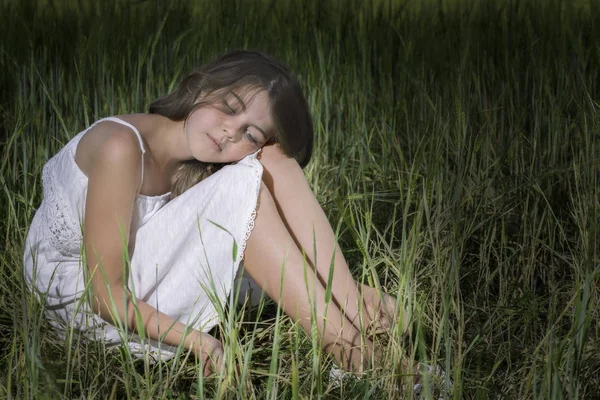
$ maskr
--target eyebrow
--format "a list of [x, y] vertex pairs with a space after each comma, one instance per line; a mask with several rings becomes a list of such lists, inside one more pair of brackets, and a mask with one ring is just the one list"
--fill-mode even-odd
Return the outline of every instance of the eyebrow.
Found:
[[242, 107], [242, 111], [245, 111], [247, 108], [246, 104], [244, 102], [241, 97], [237, 94], [235, 92], [231, 91], [230, 93], [234, 96]]
[[[241, 97], [236, 93], [233, 91], [229, 92], [234, 96], [241, 106], [242, 107], [242, 111], [246, 111], [247, 107], [245, 103]], [[266, 143], [269, 139], [263, 129], [258, 126], [254, 125], [250, 125], [260, 131], [263, 136], [265, 140]]]

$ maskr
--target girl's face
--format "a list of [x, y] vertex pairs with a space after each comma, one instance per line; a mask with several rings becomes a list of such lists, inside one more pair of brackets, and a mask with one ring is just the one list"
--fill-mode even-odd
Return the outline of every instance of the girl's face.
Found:
[[273, 124], [267, 91], [262, 90], [241, 96], [233, 92], [228, 92], [219, 100], [215, 104], [201, 107], [191, 113], [185, 124], [185, 134], [192, 157], [202, 162], [223, 163], [238, 161], [261, 148], [271, 137], [273, 129]]

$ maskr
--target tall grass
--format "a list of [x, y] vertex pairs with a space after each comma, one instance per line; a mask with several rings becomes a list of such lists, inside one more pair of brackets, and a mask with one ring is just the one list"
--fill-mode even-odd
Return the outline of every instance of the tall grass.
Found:
[[28, 296], [23, 283], [21, 260], [28, 224], [41, 200], [41, 169], [45, 161], [79, 131], [101, 116], [143, 111], [152, 99], [169, 91], [185, 71], [230, 48], [262, 48], [287, 61], [304, 85], [314, 118], [316, 141], [313, 160], [306, 170], [309, 182], [328, 214], [355, 277], [396, 295], [411, 311], [411, 335], [394, 335], [384, 344], [391, 365], [397, 365], [402, 354], [442, 366], [453, 377], [453, 398], [600, 398], [599, 283], [600, 152], [599, 73], [600, 4], [597, 0], [581, 1], [370, 0], [278, 2], [261, 0], [185, 1], [4, 1], [0, 2], [0, 121], [2, 142], [0, 208], [0, 398], [398, 398], [392, 373], [375, 370], [369, 379], [348, 381], [336, 388], [326, 379], [331, 361], [269, 300], [256, 307], [229, 307], [223, 311], [220, 335], [241, 367], [204, 380], [196, 364], [185, 355], [154, 366], [132, 358], [121, 349], [105, 349], [101, 343], [60, 340], [43, 318], [43, 307]]

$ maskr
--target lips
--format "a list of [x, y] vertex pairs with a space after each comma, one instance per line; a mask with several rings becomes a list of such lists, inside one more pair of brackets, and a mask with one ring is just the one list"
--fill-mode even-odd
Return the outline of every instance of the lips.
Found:
[[222, 151], [222, 149], [220, 145], [211, 135], [207, 134], [208, 137], [215, 150]]

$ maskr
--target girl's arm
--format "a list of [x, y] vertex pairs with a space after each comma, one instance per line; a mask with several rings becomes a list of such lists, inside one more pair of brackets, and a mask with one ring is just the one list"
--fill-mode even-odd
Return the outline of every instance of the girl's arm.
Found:
[[[152, 339], [171, 345], [178, 345], [183, 342], [185, 347], [192, 350], [204, 359], [205, 373], [209, 373], [213, 365], [220, 369], [221, 356], [222, 352], [220, 342], [209, 335], [192, 329], [144, 302], [135, 298], [127, 288], [128, 276], [124, 255], [128, 242], [133, 205], [141, 185], [141, 153], [137, 139], [129, 128], [101, 123], [86, 134], [86, 146], [95, 150], [86, 164], [88, 175], [88, 187], [84, 223], [84, 243], [92, 294], [91, 303], [93, 310], [103, 318], [112, 324], [126, 326], [130, 330], [145, 334]], [[135, 317], [138, 311], [141, 319]]]

